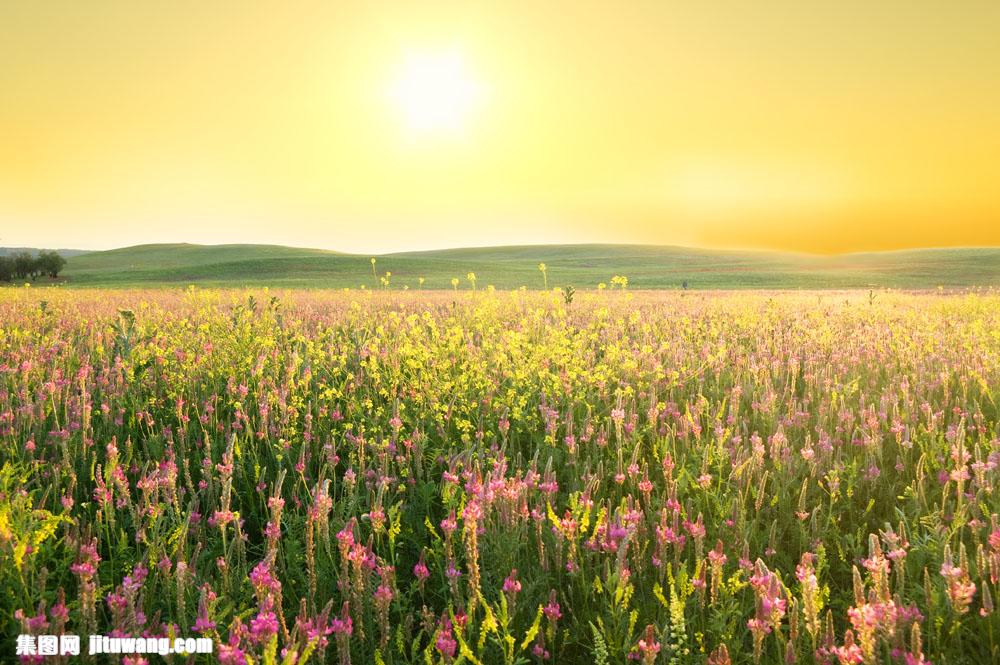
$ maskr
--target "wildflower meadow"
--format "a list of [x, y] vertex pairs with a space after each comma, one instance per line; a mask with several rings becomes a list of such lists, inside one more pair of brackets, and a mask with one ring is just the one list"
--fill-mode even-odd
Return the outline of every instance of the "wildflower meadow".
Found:
[[17, 634], [89, 634], [210, 637], [216, 645], [212, 656], [129, 656], [121, 662], [435, 664], [897, 663], [904, 665], [1000, 662], [1000, 620], [993, 604], [1000, 590], [1000, 296], [993, 292], [630, 292], [620, 280], [610, 288], [572, 293], [478, 290], [472, 273], [451, 291], [392, 291], [387, 272], [383, 291], [87, 290], [8, 288], [0, 293], [0, 662], [13, 662]]

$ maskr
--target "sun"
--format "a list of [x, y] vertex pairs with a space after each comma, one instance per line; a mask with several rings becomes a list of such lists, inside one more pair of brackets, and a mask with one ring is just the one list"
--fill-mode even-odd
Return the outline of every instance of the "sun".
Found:
[[401, 116], [401, 120], [409, 131], [419, 134], [454, 134], [463, 129], [471, 113], [479, 107], [483, 100], [484, 88], [468, 68], [460, 52], [453, 51], [412, 53], [405, 58], [390, 88], [390, 97]]

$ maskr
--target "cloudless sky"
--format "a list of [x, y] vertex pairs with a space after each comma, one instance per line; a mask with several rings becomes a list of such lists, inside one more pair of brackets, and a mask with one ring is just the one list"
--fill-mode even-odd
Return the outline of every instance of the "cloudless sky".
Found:
[[[794, 0], [655, 2], [318, 2], [14, 0], [0, 3], [0, 245], [105, 248], [148, 242], [263, 242], [373, 253], [438, 247], [549, 242], [622, 242], [786, 249], [826, 252], [913, 247], [1000, 244], [1000, 2], [908, 0], [813, 2]], [[442, 122], [415, 126], [415, 112]]]

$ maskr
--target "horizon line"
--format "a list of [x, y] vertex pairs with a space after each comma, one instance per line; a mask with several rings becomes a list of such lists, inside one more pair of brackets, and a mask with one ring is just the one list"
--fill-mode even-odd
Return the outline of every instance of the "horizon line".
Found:
[[454, 251], [523, 248], [608, 247], [664, 248], [694, 251], [733, 253], [779, 254], [812, 257], [833, 257], [866, 254], [881, 254], [943, 250], [977, 250], [1000, 249], [1000, 245], [936, 245], [901, 247], [886, 249], [862, 249], [838, 252], [820, 252], [790, 249], [755, 247], [685, 245], [664, 243], [594, 242], [535, 242], [483, 245], [467, 245], [375, 252], [347, 251], [325, 247], [313, 247], [272, 242], [203, 243], [184, 241], [174, 242], [158, 242], [89, 249], [78, 247], [49, 247], [38, 245], [0, 245], [0, 249], [9, 250], [69, 251], [84, 253], [98, 253], [146, 247], [190, 246], [195, 247], [276, 247], [299, 250], [328, 252], [345, 256], [368, 257], [379, 257]]

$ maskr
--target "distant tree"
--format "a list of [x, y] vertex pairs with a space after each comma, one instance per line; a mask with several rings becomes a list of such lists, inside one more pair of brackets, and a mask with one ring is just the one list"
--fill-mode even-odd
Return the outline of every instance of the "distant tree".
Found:
[[65, 267], [66, 261], [57, 251], [41, 251], [36, 261], [37, 266], [41, 272], [52, 278], [56, 278], [61, 270]]
[[4, 256], [0, 256], [0, 281], [9, 282], [14, 278], [15, 270], [14, 260], [10, 257]]
[[15, 253], [12, 257], [14, 267], [14, 277], [17, 279], [26, 279], [31, 276], [35, 269], [35, 259], [30, 252], [23, 251]]

